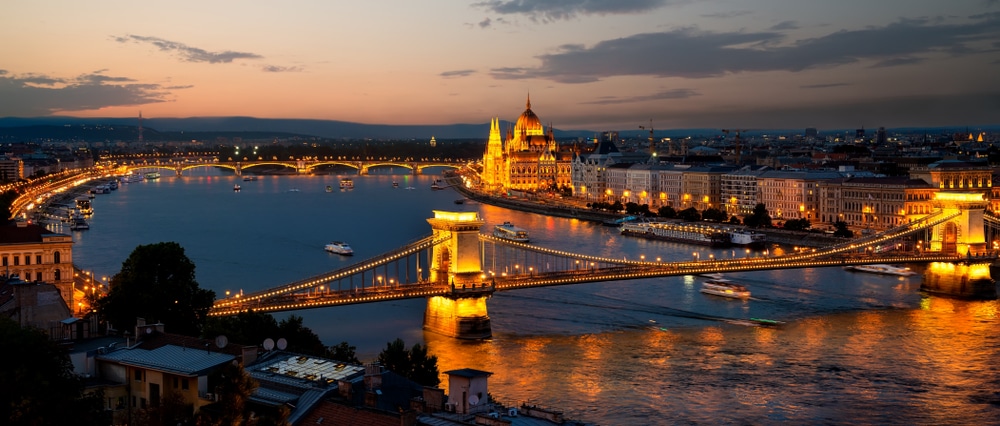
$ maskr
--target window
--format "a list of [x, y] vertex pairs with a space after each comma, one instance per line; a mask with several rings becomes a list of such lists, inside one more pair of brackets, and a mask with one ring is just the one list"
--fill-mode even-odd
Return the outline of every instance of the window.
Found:
[[3, 256], [2, 259], [2, 266], [8, 266], [8, 258], [7, 256]]
[[[61, 261], [60, 256], [61, 256], [59, 251], [55, 251], [54, 254], [54, 262], [55, 264], [59, 264]], [[5, 263], [4, 263], [5, 265], [7, 264]]]
[[142, 370], [138, 369], [137, 369], [135, 370], [134, 371], [134, 380], [137, 381], [142, 381]]
[[189, 379], [187, 378], [182, 378], [181, 381], [181, 388], [184, 390], [188, 390], [189, 388]]
[[40, 254], [36, 255], [36, 259], [35, 263], [38, 264], [42, 264], [42, 256], [43, 255]]
[[36, 276], [35, 280], [38, 281], [42, 281], [42, 272], [38, 271], [40, 272], [36, 272]]
[[14, 257], [13, 255], [14, 264], [15, 266], [20, 265], [20, 257], [16, 255]]
[[54, 272], [54, 280], [57, 281], [61, 280], [61, 271], [58, 269], [57, 268]]
[[31, 263], [31, 256], [29, 255], [25, 255], [25, 265], [30, 265]]

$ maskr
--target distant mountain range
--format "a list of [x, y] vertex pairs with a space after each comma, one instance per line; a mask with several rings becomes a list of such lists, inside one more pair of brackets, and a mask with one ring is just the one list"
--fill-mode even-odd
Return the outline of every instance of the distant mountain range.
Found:
[[[144, 138], [150, 141], [210, 138], [215, 136], [275, 138], [287, 138], [291, 137], [337, 139], [429, 140], [432, 136], [438, 139], [488, 139], [490, 123], [438, 125], [393, 125], [367, 124], [330, 120], [296, 119], [271, 119], [247, 117], [193, 117], [189, 118], [152, 118], [143, 120]], [[119, 118], [86, 118], [53, 116], [28, 118], [8, 117], [0, 118], [0, 140], [48, 139], [105, 140], [137, 140], [138, 121], [135, 117]], [[952, 127], [888, 129], [892, 131], [911, 133], [938, 133], [996, 131], [1000, 126], [983, 126], [975, 127], [957, 126]], [[655, 137], [721, 136], [720, 129], [700, 128], [696, 129], [655, 130]], [[602, 130], [569, 130], [553, 129], [557, 139], [592, 137]], [[747, 135], [767, 133], [802, 134], [804, 129], [779, 129], [746, 131]], [[617, 130], [622, 136], [641, 137], [647, 135], [642, 129]], [[854, 130], [821, 130], [821, 134], [841, 133]], [[505, 129], [514, 124], [501, 120], [501, 128]], [[867, 129], [870, 134], [876, 129]]]

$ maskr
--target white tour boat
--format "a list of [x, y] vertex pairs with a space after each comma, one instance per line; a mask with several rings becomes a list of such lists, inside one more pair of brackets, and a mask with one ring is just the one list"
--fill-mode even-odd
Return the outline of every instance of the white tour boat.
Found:
[[853, 271], [866, 272], [889, 275], [902, 276], [912, 276], [918, 274], [906, 267], [900, 267], [884, 264], [873, 264], [871, 265], [859, 265], [845, 266], [843, 269]]
[[332, 253], [349, 256], [353, 255], [353, 251], [351, 247], [345, 242], [335, 241], [325, 245], [325, 250]]
[[750, 291], [742, 285], [723, 279], [711, 279], [704, 282], [700, 291], [703, 293], [708, 294], [731, 298], [744, 299], [750, 297]]
[[529, 242], [529, 236], [528, 231], [518, 227], [509, 222], [502, 223], [504, 224], [496, 225], [493, 232], [493, 236], [499, 238], [511, 241], [525, 243]]

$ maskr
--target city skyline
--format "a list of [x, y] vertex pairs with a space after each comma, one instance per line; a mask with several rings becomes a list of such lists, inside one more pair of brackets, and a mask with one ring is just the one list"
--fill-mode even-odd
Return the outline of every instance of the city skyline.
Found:
[[5, 25], [0, 28], [3, 38], [20, 42], [1, 45], [0, 116], [126, 117], [141, 114], [148, 118], [228, 116], [319, 119], [395, 125], [481, 123], [495, 117], [510, 121], [520, 112], [528, 93], [543, 122], [564, 129], [630, 128], [651, 123], [657, 129], [709, 127], [776, 128], [818, 127], [823, 128], [983, 125], [995, 124], [1000, 83], [993, 76], [1000, 65], [1000, 4], [997, 0], [844, 2], [774, 0], [746, 2], [679, 0], [569, 1], [496, 0], [426, 4], [392, 1], [371, 5], [313, 2], [229, 4], [182, 2], [162, 5], [119, 2], [80, 5], [74, 2], [18, 3], [4, 6]]

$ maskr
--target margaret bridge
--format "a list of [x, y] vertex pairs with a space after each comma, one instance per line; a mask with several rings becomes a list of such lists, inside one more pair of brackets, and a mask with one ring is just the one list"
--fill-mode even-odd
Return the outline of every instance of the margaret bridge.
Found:
[[[549, 249], [530, 244], [512, 242], [480, 233], [483, 222], [476, 212], [455, 212], [435, 211], [429, 222], [432, 234], [391, 251], [333, 271], [256, 292], [234, 295], [216, 301], [209, 314], [213, 316], [233, 315], [244, 311], [277, 312], [415, 298], [427, 298], [424, 322], [425, 329], [460, 338], [479, 339], [491, 336], [486, 300], [495, 292], [537, 287], [696, 274], [890, 263], [930, 263], [948, 266], [929, 270], [924, 277], [923, 290], [958, 296], [996, 298], [996, 287], [989, 275], [989, 267], [998, 257], [986, 241], [987, 229], [1000, 229], [1000, 219], [985, 212], [987, 203], [982, 194], [939, 192], [935, 203], [937, 210], [933, 213], [892, 229], [827, 247], [783, 255], [735, 259], [714, 259], [672, 262], [649, 259], [609, 258]], [[929, 235], [926, 246], [912, 250], [881, 250], [886, 247], [903, 247], [902, 240], [918, 233]]]
[[150, 159], [138, 158], [124, 159], [116, 161], [117, 167], [129, 171], [141, 172], [164, 171], [172, 171], [178, 176], [183, 176], [185, 171], [200, 168], [220, 168], [232, 170], [239, 177], [244, 171], [257, 167], [279, 167], [298, 174], [311, 174], [322, 168], [339, 167], [355, 169], [359, 175], [367, 175], [371, 169], [383, 167], [401, 168], [408, 169], [415, 175], [423, 174], [424, 170], [430, 168], [451, 168], [456, 169], [462, 167], [466, 163], [455, 161], [448, 161], [432, 159], [412, 160], [309, 159], [289, 160], [275, 160], [225, 161], [210, 157], [189, 157], [185, 158], [160, 158]]

